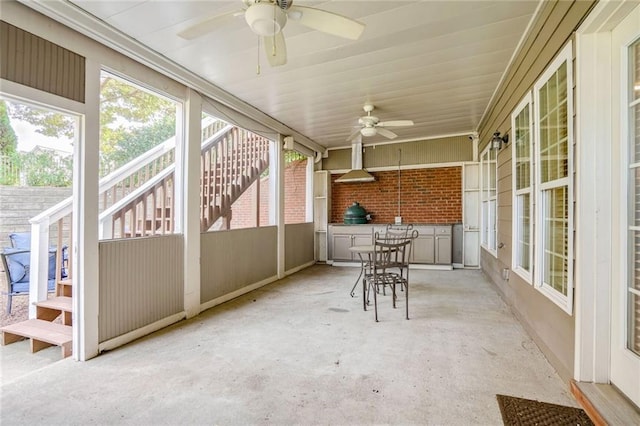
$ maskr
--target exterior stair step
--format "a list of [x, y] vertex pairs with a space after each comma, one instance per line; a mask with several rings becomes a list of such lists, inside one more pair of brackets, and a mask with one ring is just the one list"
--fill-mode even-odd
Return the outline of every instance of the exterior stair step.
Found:
[[38, 302], [36, 305], [36, 318], [48, 321], [52, 321], [62, 314], [62, 323], [65, 325], [72, 325], [72, 298], [65, 296], [57, 296], [44, 301]]
[[62, 355], [63, 358], [70, 356], [72, 352], [72, 327], [39, 319], [32, 319], [25, 321], [5, 326], [0, 329], [2, 333], [2, 346], [6, 345], [28, 338], [30, 339], [30, 348], [32, 353], [53, 345], [61, 347]]
[[72, 289], [73, 283], [71, 279], [66, 279], [58, 281], [57, 285], [58, 285], [57, 295], [60, 296], [66, 296], [71, 297], [72, 293]]

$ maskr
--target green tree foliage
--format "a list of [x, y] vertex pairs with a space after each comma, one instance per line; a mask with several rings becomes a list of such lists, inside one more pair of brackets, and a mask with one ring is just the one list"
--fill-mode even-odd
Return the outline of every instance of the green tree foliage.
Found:
[[[150, 148], [162, 142], [175, 133], [175, 106], [173, 102], [149, 92], [139, 87], [103, 72], [101, 82], [100, 129], [101, 175], [105, 175], [136, 157]], [[36, 131], [46, 136], [59, 137], [73, 137], [75, 126], [74, 118], [53, 112], [43, 111], [20, 105], [12, 105], [10, 112], [11, 116], [28, 122], [36, 126]]]
[[175, 135], [175, 119], [173, 115], [168, 115], [161, 118], [155, 123], [125, 132], [119, 133], [118, 139], [114, 140], [115, 149], [107, 153], [103, 152], [101, 156], [101, 162], [103, 166], [103, 173], [111, 171], [123, 165], [146, 152], [160, 143]]
[[13, 118], [28, 122], [36, 127], [36, 132], [49, 137], [63, 137], [68, 139], [73, 138], [75, 129], [75, 121], [70, 117], [56, 112], [37, 109], [27, 105], [11, 103], [9, 113]]
[[0, 100], [0, 154], [8, 155], [16, 151], [17, 143], [17, 138], [9, 120], [6, 102]]
[[72, 180], [72, 157], [58, 157], [54, 152], [36, 150], [29, 153], [25, 153], [21, 155], [21, 168], [26, 171], [26, 177], [27, 185], [32, 186], [42, 186], [65, 187], [71, 186]]
[[101, 89], [101, 174], [103, 175], [126, 163], [175, 134], [175, 105], [171, 101], [146, 91], [139, 87], [103, 73]]

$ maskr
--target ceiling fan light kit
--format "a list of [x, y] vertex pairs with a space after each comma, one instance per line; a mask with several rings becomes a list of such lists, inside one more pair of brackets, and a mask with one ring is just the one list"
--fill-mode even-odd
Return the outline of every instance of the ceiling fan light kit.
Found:
[[279, 33], [283, 29], [287, 22], [287, 15], [281, 8], [269, 3], [256, 3], [249, 7], [245, 13], [245, 20], [254, 33], [261, 36], [272, 36]]
[[365, 137], [371, 137], [376, 135], [377, 133], [377, 131], [375, 127], [363, 127], [360, 131], [361, 135]]

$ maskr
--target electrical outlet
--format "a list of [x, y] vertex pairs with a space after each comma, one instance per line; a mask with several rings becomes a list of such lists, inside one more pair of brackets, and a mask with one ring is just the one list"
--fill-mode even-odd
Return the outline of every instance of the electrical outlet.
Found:
[[395, 224], [402, 224], [402, 217], [400, 216], [396, 216], [395, 219]]

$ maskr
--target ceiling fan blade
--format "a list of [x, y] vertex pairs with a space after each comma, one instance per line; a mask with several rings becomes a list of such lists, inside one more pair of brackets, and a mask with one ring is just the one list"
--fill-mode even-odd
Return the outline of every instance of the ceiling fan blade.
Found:
[[414, 122], [411, 120], [397, 120], [393, 121], [380, 122], [376, 125], [379, 127], [398, 127], [413, 126]]
[[301, 24], [316, 30], [348, 39], [357, 40], [361, 35], [366, 25], [359, 22], [338, 14], [323, 10], [309, 7], [293, 5], [287, 12], [289, 19], [297, 21]]
[[265, 50], [265, 54], [269, 63], [272, 67], [285, 65], [287, 61], [286, 45], [283, 33], [279, 32], [273, 36], [267, 36], [263, 37], [264, 46]]
[[347, 141], [351, 141], [355, 139], [360, 133], [361, 128], [359, 128], [353, 132], [346, 140]]
[[394, 133], [384, 128], [376, 127], [377, 133], [389, 139], [393, 139], [397, 137], [398, 136]]
[[230, 22], [232, 17], [238, 16], [244, 13], [244, 10], [238, 10], [229, 12], [207, 18], [204, 20], [178, 33], [177, 35], [182, 38], [188, 40], [192, 40], [214, 31], [218, 29], [222, 25], [228, 22]]

